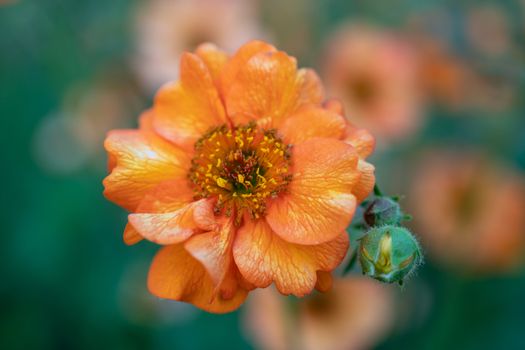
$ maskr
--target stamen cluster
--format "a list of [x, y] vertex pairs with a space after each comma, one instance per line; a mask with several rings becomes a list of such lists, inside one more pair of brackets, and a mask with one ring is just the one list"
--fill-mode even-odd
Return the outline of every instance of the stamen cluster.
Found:
[[244, 212], [248, 212], [252, 218], [258, 218], [265, 215], [267, 200], [275, 197], [284, 190], [291, 179], [290, 170], [290, 147], [284, 143], [276, 134], [274, 130], [264, 130], [253, 124], [231, 128], [225, 125], [211, 130], [195, 143], [195, 154], [189, 176], [194, 188], [195, 198], [205, 198], [216, 195], [217, 201], [215, 207], [216, 215], [223, 212], [228, 216], [235, 215], [237, 223], [241, 219]]

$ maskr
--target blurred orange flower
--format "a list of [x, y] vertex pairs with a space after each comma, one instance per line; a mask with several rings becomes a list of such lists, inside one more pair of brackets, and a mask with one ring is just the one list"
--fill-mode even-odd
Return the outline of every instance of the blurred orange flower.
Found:
[[463, 154], [434, 153], [426, 156], [417, 173], [410, 196], [412, 212], [424, 245], [432, 256], [447, 264], [452, 265], [474, 272], [500, 272], [511, 269], [523, 261], [525, 250], [525, 183], [522, 177], [494, 165], [478, 156]]
[[333, 289], [326, 293], [318, 293], [298, 301], [279, 298], [277, 293], [273, 289], [269, 288], [255, 292], [248, 305], [246, 312], [247, 330], [250, 336], [262, 349], [281, 350], [293, 349], [314, 350], [320, 349], [341, 350], [363, 349], [371, 347], [384, 336], [393, 323], [393, 308], [392, 297], [386, 286], [365, 278], [359, 277], [335, 280]]
[[104, 139], [105, 134], [111, 129], [131, 124], [129, 115], [140, 107], [141, 103], [137, 87], [133, 79], [129, 79], [128, 73], [111, 64], [107, 69], [103, 69], [90, 82], [84, 82], [71, 86], [65, 95], [60, 110], [49, 115], [42, 119], [35, 131], [33, 142], [33, 151], [36, 162], [46, 171], [56, 175], [65, 175], [84, 169], [88, 166], [103, 166], [101, 159], [103, 150], [100, 146]]
[[452, 54], [445, 43], [429, 38], [418, 38], [416, 45], [420, 59], [420, 77], [423, 90], [428, 97], [446, 106], [454, 109], [465, 107], [469, 101], [465, 96], [468, 89], [467, 84], [473, 73], [467, 68], [467, 64], [457, 57]]
[[[310, 69], [297, 69], [295, 59], [263, 42], [253, 41], [241, 47], [231, 58], [211, 44], [200, 45], [195, 54], [186, 53], [181, 57], [181, 80], [167, 84], [157, 93], [153, 107], [142, 115], [139, 130], [117, 130], [111, 132], [105, 142], [111, 173], [104, 181], [106, 197], [132, 212], [124, 234], [125, 243], [132, 244], [144, 238], [164, 246], [155, 258], [149, 274], [148, 285], [151, 292], [160, 297], [185, 301], [211, 312], [228, 312], [238, 307], [244, 300], [248, 291], [256, 287], [266, 287], [274, 282], [281, 293], [303, 296], [311, 292], [316, 284], [318, 273], [332, 271], [344, 259], [349, 243], [345, 229], [351, 220], [357, 203], [368, 195], [374, 184], [374, 167], [363, 159], [373, 151], [374, 139], [367, 131], [348, 124], [341, 114], [342, 108], [337, 101], [329, 101], [322, 105], [323, 90], [317, 75]], [[322, 273], [322, 284], [326, 286], [331, 278], [330, 274]]]
[[420, 59], [420, 76], [422, 89], [429, 101], [433, 100], [451, 109], [462, 110], [470, 109], [475, 111], [477, 116], [482, 115], [493, 116], [510, 109], [515, 103], [517, 96], [516, 86], [512, 80], [494, 75], [486, 74], [475, 69], [464, 60], [456, 56], [446, 48], [446, 44], [433, 40], [419, 40], [416, 44]]
[[409, 135], [419, 127], [421, 116], [421, 98], [418, 85], [418, 61], [415, 53], [408, 43], [396, 37], [392, 34], [364, 25], [352, 25], [343, 28], [336, 33], [329, 43], [324, 62], [324, 70], [327, 86], [331, 94], [335, 97], [341, 98], [344, 102], [348, 118], [359, 123], [385, 139], [397, 139]]
[[137, 53], [134, 59], [134, 65], [143, 84], [149, 92], [155, 92], [163, 83], [179, 78], [179, 62], [183, 52], [195, 50], [201, 42], [214, 42], [229, 52], [236, 49], [251, 38], [260, 38], [264, 37], [257, 19], [257, 9], [256, 0], [149, 0], [141, 3], [137, 10], [136, 29]]

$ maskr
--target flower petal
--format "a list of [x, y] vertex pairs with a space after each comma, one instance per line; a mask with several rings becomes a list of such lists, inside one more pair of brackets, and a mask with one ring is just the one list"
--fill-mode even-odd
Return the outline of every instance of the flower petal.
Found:
[[[161, 244], [172, 244], [177, 243], [186, 239], [201, 227], [197, 222], [207, 215], [213, 215], [212, 209], [207, 200], [202, 200], [197, 202], [193, 202], [193, 192], [187, 185], [187, 180], [175, 180], [173, 181], [166, 181], [160, 184], [154, 189], [149, 191], [140, 203], [136, 210], [136, 213], [129, 216], [129, 220], [131, 225], [140, 235], [149, 240]], [[199, 212], [196, 220], [196, 212]]]
[[[300, 89], [303, 81], [297, 76], [296, 60], [282, 52], [264, 52], [255, 55], [250, 59], [239, 70], [236, 77], [225, 96], [225, 102], [228, 113], [236, 124], [236, 115], [249, 116], [267, 128], [278, 127], [284, 118], [292, 113], [297, 109], [300, 98]], [[244, 117], [241, 122], [245, 121]]]
[[136, 210], [137, 213], [166, 213], [173, 212], [193, 202], [193, 191], [189, 188], [187, 179], [178, 179], [176, 180], [164, 181], [146, 194], [138, 206]]
[[331, 271], [340, 264], [346, 254], [349, 244], [348, 235], [344, 232], [338, 234], [334, 240], [318, 245], [300, 245], [287, 242], [274, 233], [265, 220], [255, 220], [248, 219], [238, 231], [233, 247], [234, 259], [242, 275], [250, 282], [259, 287], [266, 287], [274, 281], [278, 290], [283, 294], [293, 294], [297, 296], [303, 296], [311, 292], [316, 285], [317, 271]]
[[218, 48], [214, 44], [208, 43], [200, 44], [194, 53], [201, 58], [208, 68], [213, 79], [213, 80], [218, 88], [220, 74], [223, 68], [228, 61], [228, 57], [227, 53], [223, 51]]
[[104, 180], [104, 194], [108, 199], [133, 212], [146, 193], [163, 181], [185, 177], [190, 165], [190, 155], [153, 133], [140, 130], [116, 130], [109, 133], [104, 145], [110, 156], [112, 171]]
[[155, 110], [154, 121], [155, 130], [165, 138], [186, 149], [193, 149], [194, 142], [212, 127], [225, 124], [227, 120], [223, 106], [213, 82], [212, 76], [208, 68], [201, 58], [194, 54], [184, 53], [181, 59], [181, 76], [180, 81], [164, 85], [159, 91], [155, 99], [154, 110]]
[[298, 76], [302, 83], [300, 90], [300, 103], [308, 103], [317, 104], [321, 103], [324, 99], [324, 89], [320, 79], [314, 70], [307, 68], [303, 68], [298, 70]]
[[[359, 128], [352, 124], [351, 122], [347, 121], [347, 125], [343, 137], [343, 141], [351, 145], [356, 149], [359, 154], [361, 158], [365, 159], [372, 154], [375, 148], [375, 138], [367, 129]], [[341, 102], [337, 99], [328, 99], [323, 105], [324, 108], [327, 109], [344, 117], [345, 115], [344, 108]]]
[[108, 154], [108, 158], [107, 165], [108, 172], [111, 172], [117, 165], [117, 157], [112, 154]]
[[165, 181], [147, 193], [138, 206], [135, 213], [130, 216], [130, 222], [126, 227], [124, 234], [124, 239], [127, 244], [133, 244], [144, 238], [160, 244], [173, 244], [184, 240], [197, 231], [206, 230], [216, 227], [216, 223], [213, 212], [214, 201], [210, 199], [193, 203], [193, 191], [188, 187], [186, 179], [180, 180]]
[[255, 55], [262, 52], [275, 52], [276, 48], [270, 44], [257, 40], [253, 40], [240, 47], [224, 67], [221, 73], [221, 91], [223, 96], [226, 94], [236, 78], [240, 69], [245, 66], [246, 62]]
[[362, 202], [372, 191], [374, 187], [375, 183], [375, 173], [374, 175], [375, 168], [372, 164], [360, 159], [358, 163], [358, 169], [361, 175], [358, 183], [355, 187], [352, 193], [356, 196], [358, 202]]
[[[191, 202], [193, 198], [193, 192], [187, 187], [187, 180], [177, 180], [165, 181], [156, 186], [155, 188], [147, 192], [137, 207], [135, 212], [142, 213], [164, 213], [176, 210]], [[141, 241], [144, 237], [129, 223], [125, 227], [123, 238], [124, 242], [128, 245], [133, 245]], [[141, 117], [141, 128], [144, 122], [150, 118], [145, 118]]]
[[317, 281], [315, 286], [316, 290], [317, 290], [324, 293], [332, 289], [333, 283], [333, 278], [331, 272], [322, 271], [318, 271], [317, 274]]
[[206, 206], [208, 199], [200, 199], [202, 200], [187, 204], [172, 212], [158, 213], [142, 213], [130, 214], [128, 217], [129, 222], [137, 231], [143, 237], [155, 243], [165, 245], [173, 244], [183, 242], [195, 233], [200, 230], [199, 226], [196, 222], [194, 216], [195, 208], [202, 205]]
[[358, 128], [349, 123], [347, 126], [343, 140], [347, 143], [353, 146], [357, 151], [360, 157], [364, 159], [371, 155], [375, 148], [375, 139], [373, 135], [367, 130], [362, 128]]
[[323, 103], [324, 108], [333, 112], [339, 114], [344, 117], [345, 115], [344, 107], [342, 103], [339, 99], [335, 98], [330, 98]]
[[294, 177], [289, 185], [287, 193], [276, 199], [270, 204], [266, 219], [274, 231], [282, 238], [290, 242], [301, 244], [318, 244], [332, 240], [347, 227], [353, 216], [356, 206], [356, 198], [352, 193], [359, 180], [360, 174], [357, 168], [358, 162], [358, 155], [353, 147], [337, 140], [320, 138], [314, 138], [294, 147], [292, 155]]
[[216, 293], [215, 285], [207, 273], [204, 267], [185, 250], [182, 244], [177, 244], [164, 247], [158, 252], [153, 261], [148, 276], [148, 287], [151, 293], [162, 298], [184, 301], [192, 304], [208, 312], [217, 313], [224, 313], [232, 311], [238, 308], [244, 301], [247, 295], [247, 291], [241, 288], [237, 288], [234, 295], [227, 299], [220, 293]]
[[132, 225], [128, 223], [125, 228], [123, 236], [123, 240], [126, 245], [133, 245], [143, 240], [143, 237], [134, 229]]
[[230, 270], [230, 266], [232, 261], [232, 254], [231, 249], [235, 231], [233, 223], [233, 217], [223, 219], [218, 230], [200, 234], [194, 236], [185, 243], [185, 249], [206, 268], [210, 276], [216, 285], [221, 284]]
[[286, 143], [294, 144], [301, 143], [313, 137], [320, 137], [340, 139], [345, 131], [346, 125], [346, 121], [341, 115], [319, 107], [309, 105], [302, 108], [290, 117], [286, 118], [283, 125], [278, 129], [283, 136]]

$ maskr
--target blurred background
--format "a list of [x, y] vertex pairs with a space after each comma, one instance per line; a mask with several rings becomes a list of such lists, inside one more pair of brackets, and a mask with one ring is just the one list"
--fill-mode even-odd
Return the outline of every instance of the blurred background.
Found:
[[[202, 349], [224, 347], [234, 349], [525, 349], [525, 91], [525, 1], [397, 0], [374, 1], [314, 0], [154, 0], [134, 1], [0, 0], [0, 132], [2, 200], [0, 215], [0, 349]], [[225, 315], [209, 315], [185, 304], [159, 300], [147, 294], [145, 279], [156, 246], [145, 242], [128, 248], [121, 239], [127, 213], [103, 198], [101, 181], [106, 174], [106, 158], [101, 144], [108, 129], [136, 127], [138, 113], [150, 105], [155, 91], [165, 81], [177, 78], [179, 55], [205, 40], [231, 51], [252, 38], [266, 39], [297, 58], [300, 66], [312, 66], [320, 73], [330, 95], [343, 100], [349, 120], [374, 132], [379, 143], [372, 159], [383, 193], [404, 195], [401, 204], [415, 218], [409, 225], [424, 247], [426, 263], [404, 287], [387, 286], [361, 278], [358, 271], [337, 282], [332, 293], [298, 300], [276, 296], [272, 288], [253, 294], [239, 311]]]

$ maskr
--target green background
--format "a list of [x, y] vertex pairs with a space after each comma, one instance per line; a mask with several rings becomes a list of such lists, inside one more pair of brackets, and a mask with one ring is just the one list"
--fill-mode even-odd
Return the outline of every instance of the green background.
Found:
[[[73, 85], [92, 81], [94, 76], [117, 67], [128, 75], [127, 58], [133, 51], [132, 24], [133, 2], [121, 0], [103, 1], [22, 0], [0, 8], [0, 182], [1, 190], [0, 231], [0, 349], [203, 349], [210, 348], [249, 349], [254, 347], [242, 331], [242, 310], [219, 316], [148, 297], [144, 284], [148, 265], [156, 249], [153, 244], [143, 243], [129, 248], [122, 243], [121, 234], [126, 221], [126, 213], [103, 198], [101, 181], [106, 174], [103, 152], [88, 166], [68, 174], [53, 174], [38, 165], [34, 156], [34, 133], [42, 118], [59, 110], [68, 89]], [[400, 302], [409, 304], [392, 332], [377, 348], [382, 349], [525, 349], [525, 273], [518, 273], [508, 276], [478, 277], [466, 276], [441, 267], [429, 260], [401, 292]], [[456, 118], [455, 113], [435, 107], [429, 108], [429, 118], [419, 135], [373, 157], [380, 181], [390, 194], [400, 191], [387, 177], [391, 169], [405, 166], [409, 169], [414, 149], [427, 145], [472, 148], [525, 170], [525, 131], [523, 98], [525, 29], [523, 11], [518, 2], [498, 1], [507, 13], [519, 55], [490, 67], [498, 73], [510, 67], [519, 98], [511, 109], [491, 118]], [[481, 2], [469, 1], [343, 1], [314, 2], [308, 21], [314, 34], [311, 52], [297, 54], [302, 65], [317, 66], [319, 49], [327, 36], [342, 21], [358, 18], [393, 27], [401, 27], [411, 13], [433, 8], [449, 10], [454, 20], [452, 32], [459, 28], [468, 9]], [[262, 22], [275, 27], [275, 43], [287, 51], [286, 25], [279, 25], [273, 14], [279, 12], [279, 1], [270, 1], [263, 10]], [[142, 95], [137, 106], [132, 107], [134, 117], [151, 102], [151, 96]], [[468, 58], [461, 35], [453, 37], [454, 47]]]

